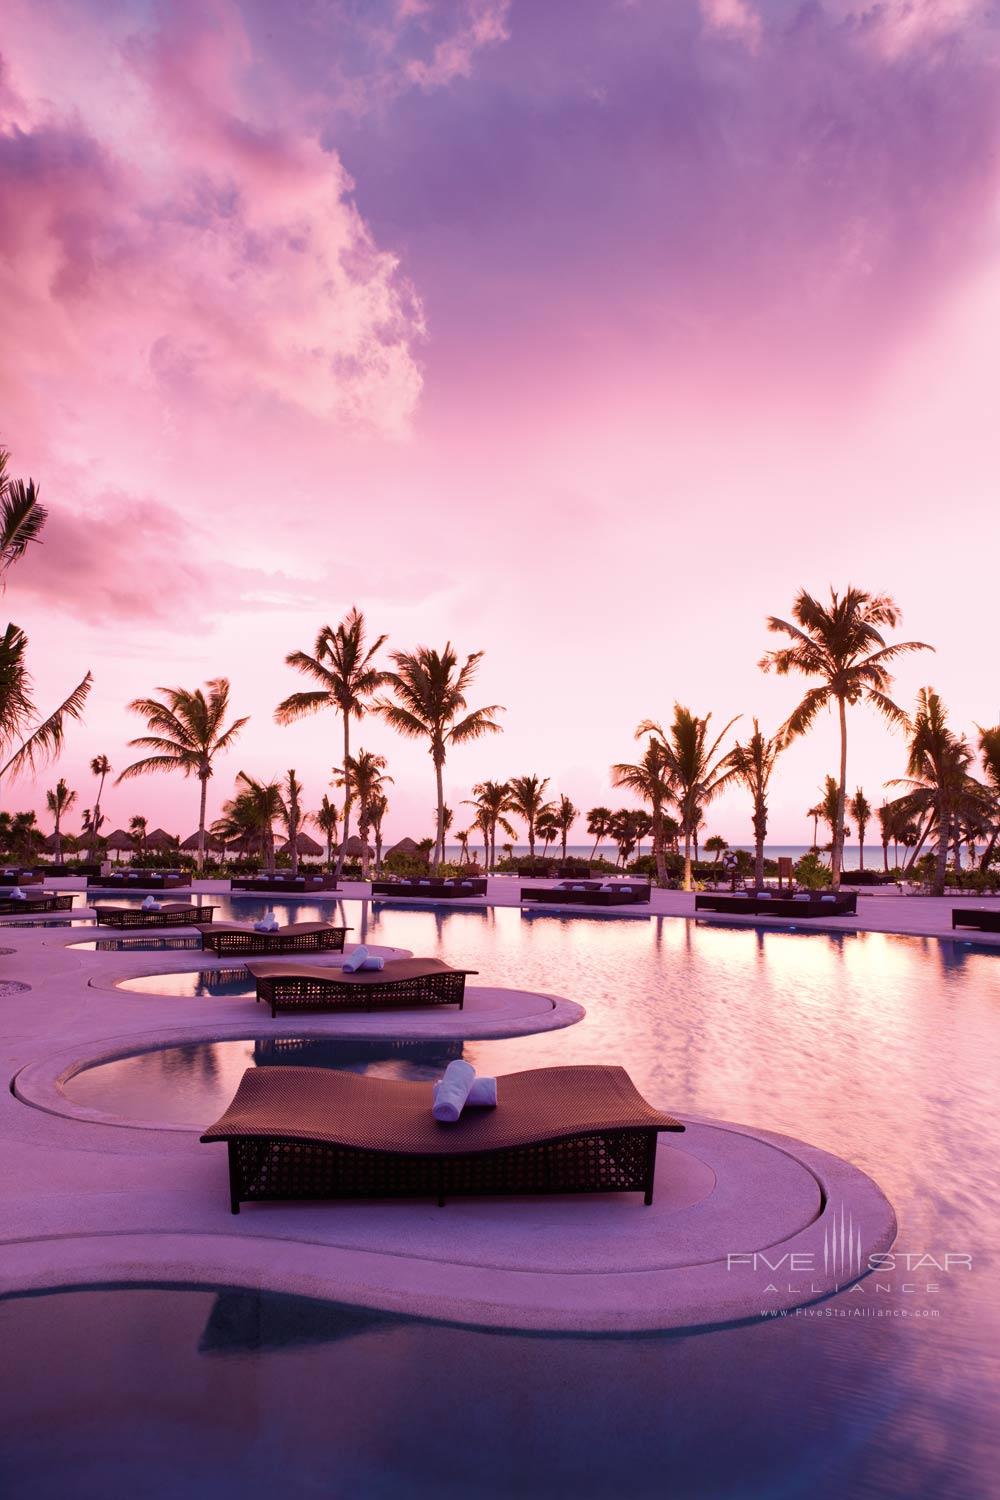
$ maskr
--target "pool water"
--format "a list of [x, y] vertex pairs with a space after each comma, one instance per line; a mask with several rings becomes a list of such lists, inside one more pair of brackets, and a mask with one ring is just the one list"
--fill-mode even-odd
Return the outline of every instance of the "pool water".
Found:
[[[799, 1137], [852, 1161], [875, 1177], [898, 1211], [898, 1251], [942, 1263], [946, 1253], [972, 1261], [881, 1276], [799, 1314], [699, 1334], [632, 1338], [527, 1337], [436, 1326], [218, 1289], [91, 1290], [0, 1302], [0, 1342], [27, 1354], [0, 1362], [0, 1491], [47, 1497], [198, 1496], [530, 1497], [836, 1500], [980, 1500], [995, 1493], [1000, 1459], [995, 1420], [1000, 1314], [992, 1261], [1000, 1227], [1000, 1120], [995, 1102], [1000, 1060], [1000, 953], [970, 942], [733, 928], [668, 919], [616, 922], [579, 918], [524, 919], [516, 908], [466, 912], [371, 907], [337, 902], [358, 939], [401, 946], [481, 970], [478, 982], [564, 993], [588, 1007], [579, 1026], [534, 1037], [464, 1044], [477, 1068], [498, 1073], [563, 1062], [622, 1062], [652, 1101], [679, 1112], [722, 1117]], [[132, 1118], [165, 1118], [175, 1095], [189, 1120], [207, 1124], [246, 1063], [268, 1064], [253, 1040], [149, 1053], [76, 1076], [70, 1087], [101, 1089], [102, 1107]], [[445, 1059], [389, 1056], [315, 1052], [317, 1065], [400, 1069], [396, 1076], [419, 1076]], [[283, 903], [280, 920], [302, 919], [320, 903]], [[260, 1024], [248, 1002], [248, 1031]]]

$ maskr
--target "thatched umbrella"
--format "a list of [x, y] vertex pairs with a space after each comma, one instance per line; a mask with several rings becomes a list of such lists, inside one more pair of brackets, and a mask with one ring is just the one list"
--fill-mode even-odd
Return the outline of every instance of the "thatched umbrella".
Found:
[[109, 851], [121, 853], [133, 853], [137, 847], [137, 843], [133, 835], [122, 829], [118, 829], [109, 834], [103, 841]]
[[[224, 841], [206, 830], [205, 837], [205, 850], [215, 853], [224, 852], [226, 848]], [[179, 845], [181, 852], [197, 853], [199, 845], [199, 837], [197, 831]]]
[[[355, 835], [350, 837], [347, 841], [346, 848], [346, 855], [353, 857], [359, 857], [366, 851], [366, 847], [361, 838]], [[370, 855], [372, 851], [369, 845], [367, 851]]]
[[[322, 856], [325, 851], [321, 845], [304, 831], [299, 831], [296, 836], [295, 845], [297, 853], [301, 856]], [[284, 854], [292, 852], [292, 840], [288, 840], [279, 847], [278, 853]]]
[[414, 859], [422, 859], [428, 863], [428, 855], [426, 850], [421, 848], [416, 841], [409, 837], [405, 837], [383, 853], [383, 860], [394, 854]]
[[169, 834], [162, 828], [157, 828], [147, 835], [145, 841], [145, 846], [148, 851], [163, 852], [176, 852], [179, 847], [179, 841], [177, 837]]

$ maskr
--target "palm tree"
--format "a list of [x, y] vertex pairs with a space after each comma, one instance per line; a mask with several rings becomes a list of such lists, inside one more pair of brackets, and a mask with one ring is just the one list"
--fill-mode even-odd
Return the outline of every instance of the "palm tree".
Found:
[[298, 836], [302, 821], [301, 806], [302, 787], [294, 769], [289, 769], [282, 789], [283, 795], [284, 819], [288, 842], [290, 846], [291, 878], [297, 878], [299, 865]]
[[[784, 743], [780, 736], [769, 738], [763, 734], [755, 717], [753, 721], [753, 733], [746, 742], [737, 742], [726, 759], [734, 778], [750, 793], [753, 805], [752, 821], [755, 841], [755, 887], [762, 886], [764, 877], [764, 848], [768, 823], [768, 808], [767, 801], [769, 786], [776, 762]], [[818, 821], [820, 812], [818, 807], [810, 811]], [[814, 823], [814, 846], [816, 841], [816, 823]]]
[[595, 858], [601, 840], [610, 836], [610, 823], [613, 815], [609, 807], [599, 806], [589, 810], [587, 814], [587, 833], [594, 836], [595, 842], [587, 864], [592, 864]]
[[217, 678], [206, 683], [206, 690], [158, 687], [165, 701], [149, 698], [136, 699], [128, 705], [129, 710], [145, 717], [149, 733], [129, 741], [130, 747], [155, 751], [129, 766], [117, 777], [116, 785], [148, 773], [180, 771], [186, 776], [195, 775], [200, 783], [197, 864], [199, 871], [204, 867], [208, 779], [212, 776], [214, 757], [230, 748], [248, 721], [247, 717], [236, 719], [226, 728], [224, 722], [228, 710], [230, 684], [226, 678]]
[[84, 809], [81, 822], [82, 836], [88, 840], [88, 850], [97, 850], [100, 836], [100, 830], [105, 820], [99, 809]]
[[135, 842], [137, 852], [141, 858], [145, 855], [148, 830], [148, 821], [143, 815], [133, 815], [129, 821], [128, 830]]
[[77, 800], [77, 792], [69, 790], [65, 778], [60, 778], [54, 790], [46, 792], [47, 809], [54, 819], [55, 861], [60, 866], [63, 862], [61, 826], [62, 820]]
[[865, 701], [877, 709], [891, 725], [906, 727], [907, 717], [889, 696], [892, 679], [887, 666], [904, 653], [930, 648], [918, 641], [887, 644], [880, 628], [898, 626], [900, 609], [889, 596], [873, 595], [850, 586], [842, 596], [832, 589], [829, 604], [823, 604], [801, 589], [793, 604], [791, 622], [771, 615], [767, 628], [790, 638], [792, 645], [768, 651], [758, 664], [764, 672], [775, 669], [780, 676], [794, 672], [820, 681], [808, 690], [779, 731], [785, 742], [809, 730], [821, 708], [836, 704], [840, 730], [840, 762], [831, 866], [833, 887], [839, 887], [842, 867], [847, 768], [847, 707]]
[[548, 785], [549, 778], [540, 778], [533, 775], [512, 778], [508, 784], [509, 792], [509, 810], [526, 823], [529, 848], [529, 858], [535, 859], [535, 840], [539, 817], [551, 806], [545, 802], [545, 790]]
[[848, 804], [848, 810], [857, 827], [859, 846], [859, 869], [864, 870], [864, 846], [866, 829], [872, 815], [872, 809], [865, 796], [860, 786]]
[[566, 794], [562, 794], [556, 806], [554, 817], [561, 839], [561, 857], [564, 863], [567, 857], [567, 845], [569, 832], [579, 815], [579, 810]]
[[238, 840], [259, 842], [265, 874], [273, 875], [275, 868], [274, 823], [287, 820], [287, 810], [279, 782], [275, 780], [267, 782], [257, 780], [241, 770], [236, 777], [236, 796], [223, 804], [222, 815], [212, 826], [212, 833], [227, 841]]
[[713, 835], [706, 839], [704, 847], [706, 853], [714, 856], [713, 861], [713, 865], [717, 865], [721, 856], [729, 847], [727, 840], [721, 836], [717, 835]]
[[[663, 821], [664, 806], [670, 795], [670, 791], [662, 742], [652, 735], [648, 740], [641, 762], [635, 763], [617, 763], [611, 767], [613, 785], [628, 789], [650, 805], [652, 812], [652, 835], [657, 884], [661, 886], [667, 885]], [[588, 830], [595, 833], [591, 820], [606, 813], [606, 809], [596, 808], [588, 816]]]
[[[105, 754], [91, 758], [90, 765], [91, 773], [99, 778], [98, 790], [94, 806], [95, 821], [99, 826], [102, 821], [100, 814], [101, 802], [105, 781], [112, 768], [109, 759]], [[92, 842], [88, 850], [88, 860], [93, 861], [96, 856], [96, 842]]]
[[473, 800], [468, 804], [477, 808], [475, 824], [483, 832], [484, 840], [485, 867], [490, 871], [496, 868], [496, 836], [498, 827], [513, 837], [514, 829], [505, 815], [511, 809], [509, 784], [505, 782], [487, 781], [473, 785]]
[[909, 862], [911, 866], [922, 842], [932, 827], [936, 829], [937, 842], [932, 894], [944, 895], [948, 851], [952, 840], [957, 837], [959, 821], [965, 806], [977, 800], [978, 784], [972, 781], [968, 770], [973, 758], [972, 751], [965, 740], [948, 727], [946, 709], [939, 695], [930, 686], [919, 690], [916, 710], [911, 725], [906, 777], [888, 783], [908, 789], [895, 805], [901, 815], [911, 818], [916, 816], [925, 818], [922, 834]]
[[812, 853], [818, 853], [818, 823], [823, 814], [823, 808], [820, 803], [816, 803], [811, 808], [807, 810], [806, 816], [812, 819], [813, 825]]
[[536, 822], [536, 831], [543, 841], [542, 858], [547, 857], [549, 846], [558, 835], [559, 829], [555, 813], [555, 804], [549, 803], [539, 812]]
[[684, 890], [691, 891], [691, 842], [700, 822], [703, 809], [733, 777], [734, 773], [719, 754], [719, 746], [739, 716], [732, 718], [713, 741], [709, 742], [710, 714], [702, 718], [675, 702], [673, 720], [666, 732], [656, 721], [642, 721], [636, 735], [648, 734], [657, 739], [661, 747], [670, 797], [678, 812], [684, 840]]
[[624, 867], [635, 849], [642, 825], [641, 821], [646, 815], [636, 809], [624, 808], [612, 813], [609, 825], [609, 834], [618, 847], [618, 863]]
[[886, 801], [877, 809], [877, 816], [879, 821], [881, 842], [883, 850], [884, 872], [889, 874], [888, 849], [893, 837], [895, 818], [895, 811]]
[[6, 835], [14, 858], [19, 862], [32, 863], [37, 856], [38, 847], [42, 840], [42, 836], [37, 824], [35, 811], [23, 811], [15, 814], [6, 824]]
[[[833, 775], [826, 775], [822, 796], [818, 805], [820, 809], [820, 818], [829, 825], [831, 841], [829, 846], [832, 864], [833, 851], [837, 838], [837, 818], [839, 805], [838, 781]], [[851, 830], [845, 825], [841, 825], [841, 841]]]
[[370, 822], [375, 841], [375, 861], [376, 871], [381, 875], [382, 861], [383, 833], [383, 822], [389, 806], [387, 796], [380, 791], [371, 796], [369, 808]]
[[989, 830], [985, 847], [980, 863], [980, 868], [985, 871], [991, 862], [1000, 832], [1000, 726], [985, 728], [978, 726], [979, 738], [978, 746], [985, 779], [984, 797], [989, 809]]
[[371, 831], [371, 809], [373, 799], [382, 795], [383, 786], [392, 783], [393, 778], [384, 774], [387, 763], [385, 757], [359, 748], [358, 755], [349, 757], [347, 763], [347, 777], [340, 771], [335, 778], [335, 784], [343, 787], [345, 792], [345, 805], [348, 796], [357, 800], [359, 809], [359, 835], [361, 842], [361, 878], [366, 881], [369, 877], [368, 837]]
[[317, 634], [312, 654], [295, 650], [286, 656], [286, 664], [295, 668], [319, 685], [315, 689], [290, 695], [275, 710], [275, 719], [280, 724], [288, 724], [329, 707], [341, 715], [343, 722], [343, 752], [341, 766], [345, 796], [342, 818], [342, 836], [336, 870], [338, 880], [342, 874], [350, 828], [352, 797], [348, 767], [350, 755], [350, 720], [360, 720], [371, 706], [372, 695], [389, 680], [388, 674], [374, 666], [374, 658], [388, 637], [380, 634], [371, 646], [367, 645], [365, 617], [355, 606], [335, 629], [327, 624]]
[[[32, 695], [32, 680], [26, 663], [28, 639], [23, 629], [10, 622], [0, 640], [0, 783], [6, 775], [14, 777], [26, 768], [34, 771], [39, 765], [56, 758], [61, 751], [67, 720], [79, 720], [92, 685], [90, 672], [57, 708], [40, 720]], [[31, 545], [38, 542], [47, 519], [47, 510], [40, 503], [38, 490], [33, 481], [16, 480], [8, 475], [9, 451], [0, 446], [0, 590], [6, 587], [6, 574]]]
[[339, 823], [339, 812], [337, 808], [331, 801], [328, 795], [324, 793], [319, 810], [311, 816], [318, 828], [324, 833], [326, 840], [326, 860], [328, 869], [333, 870], [333, 849]]
[[392, 652], [395, 670], [385, 675], [396, 701], [381, 700], [376, 708], [397, 732], [407, 737], [427, 739], [436, 779], [437, 833], [434, 853], [435, 867], [444, 860], [444, 803], [443, 770], [448, 749], [502, 731], [494, 716], [504, 709], [496, 704], [468, 711], [466, 694], [475, 676], [483, 653], [479, 651], [469, 655], [460, 667], [454, 647], [448, 642], [442, 652], [422, 646], [411, 652]]
[[470, 830], [464, 830], [456, 832], [456, 839], [460, 847], [460, 864], [469, 862], [469, 849], [468, 849], [470, 834]]

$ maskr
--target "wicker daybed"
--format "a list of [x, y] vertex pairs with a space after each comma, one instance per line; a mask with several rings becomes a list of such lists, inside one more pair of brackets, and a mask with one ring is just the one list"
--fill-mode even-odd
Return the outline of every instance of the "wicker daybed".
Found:
[[42, 892], [27, 896], [23, 899], [13, 898], [5, 893], [0, 893], [0, 916], [35, 915], [71, 910], [73, 906], [74, 892]]
[[453, 899], [486, 896], [487, 882], [482, 878], [471, 878], [463, 880], [457, 878], [453, 880], [372, 880], [371, 885], [372, 896], [429, 899]]
[[386, 960], [383, 969], [345, 973], [341, 968], [290, 964], [274, 961], [247, 964], [247, 968], [257, 983], [257, 1000], [270, 1005], [272, 1018], [281, 1010], [355, 1010], [394, 1009], [455, 1004], [464, 1009], [465, 978], [478, 971], [455, 969], [435, 957]]
[[237, 892], [282, 895], [297, 895], [315, 892], [336, 892], [339, 888], [334, 875], [318, 875], [297, 877], [265, 876], [234, 879], [230, 882], [232, 891]]
[[[42, 885], [44, 877], [42, 873], [29, 870], [10, 867], [0, 870], [0, 888], [4, 889], [17, 887], [22, 888], [28, 885]], [[49, 876], [56, 877], [60, 875], [60, 867], [54, 865], [46, 871]]]
[[351, 929], [322, 922], [304, 922], [283, 926], [272, 932], [261, 932], [245, 925], [233, 924], [214, 925], [210, 931], [203, 931], [201, 938], [202, 948], [222, 956], [258, 956], [302, 952], [343, 951], [346, 933]]
[[573, 904], [603, 906], [648, 903], [651, 897], [651, 888], [648, 883], [638, 882], [627, 883], [608, 889], [601, 889], [603, 882], [564, 881], [553, 887], [521, 887], [520, 902], [535, 902], [553, 904]]
[[695, 898], [695, 911], [731, 915], [773, 916], [794, 918], [857, 915], [857, 892], [841, 892], [836, 895], [811, 895], [806, 899], [785, 896], [763, 897], [759, 894], [733, 895], [716, 895], [698, 894]]
[[87, 877], [87, 889], [113, 890], [125, 890], [138, 893], [150, 891], [189, 889], [192, 876], [188, 873], [175, 871], [171, 872], [141, 870]]
[[952, 914], [952, 929], [962, 927], [971, 928], [989, 932], [1000, 932], [1000, 911], [977, 908], [954, 908]]
[[201, 906], [190, 903], [167, 903], [156, 909], [130, 908], [93, 905], [96, 924], [118, 928], [137, 928], [170, 927], [191, 925], [196, 926], [212, 923], [216, 906]]
[[466, 1109], [455, 1124], [439, 1124], [432, 1115], [432, 1084], [371, 1077], [329, 1069], [274, 1067], [247, 1069], [229, 1109], [201, 1135], [202, 1143], [228, 1142], [231, 1211], [238, 1214], [242, 1202], [296, 1199], [434, 1197], [443, 1204], [446, 1197], [642, 1191], [646, 1205], [652, 1203], [658, 1133], [685, 1129], [678, 1120], [654, 1108], [639, 1094], [626, 1071], [619, 1066], [581, 1065], [521, 1071], [498, 1079], [499, 1104], [493, 1109]]

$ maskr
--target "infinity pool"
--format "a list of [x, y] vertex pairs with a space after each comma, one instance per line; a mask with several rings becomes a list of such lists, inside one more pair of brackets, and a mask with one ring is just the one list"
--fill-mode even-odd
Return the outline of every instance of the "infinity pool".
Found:
[[[1000, 1125], [995, 1100], [1000, 1060], [1000, 953], [967, 942], [717, 927], [669, 919], [627, 922], [551, 917], [529, 921], [515, 909], [440, 912], [342, 904], [354, 935], [477, 967], [481, 983], [548, 989], [583, 1002], [587, 1019], [564, 1032], [464, 1046], [477, 1068], [496, 1072], [565, 1061], [622, 1061], [655, 1103], [796, 1135], [854, 1162], [877, 1178], [900, 1216], [898, 1246], [916, 1268], [784, 1318], [693, 1335], [637, 1338], [525, 1337], [448, 1328], [220, 1289], [93, 1289], [0, 1303], [0, 1341], [28, 1356], [0, 1362], [0, 1488], [35, 1496], [246, 1496], [501, 1497], [775, 1497], [899, 1497], [974, 1500], [994, 1494], [1000, 1456], [994, 1425], [1000, 1314], [991, 1262], [1000, 1227]], [[147, 1119], [181, 1101], [185, 1121], [207, 1123], [245, 1064], [268, 1065], [251, 1040], [148, 1054], [80, 1075], [70, 1085], [101, 1090], [101, 1108]], [[434, 1073], [445, 1057], [382, 1057], [362, 1047], [353, 1055], [315, 1053], [315, 1064]], [[947, 1252], [971, 1257], [971, 1270], [936, 1270]], [[304, 918], [307, 904], [285, 903], [278, 916]]]

